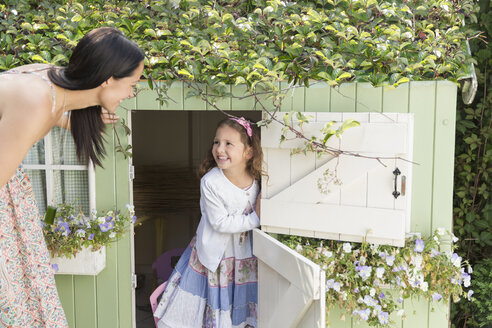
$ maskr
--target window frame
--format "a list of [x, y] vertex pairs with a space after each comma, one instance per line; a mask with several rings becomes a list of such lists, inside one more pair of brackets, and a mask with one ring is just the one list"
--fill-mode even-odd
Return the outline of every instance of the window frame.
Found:
[[92, 218], [92, 213], [96, 208], [96, 197], [95, 174], [95, 169], [92, 161], [89, 159], [87, 165], [59, 164], [53, 163], [52, 138], [52, 133], [50, 129], [47, 135], [43, 138], [44, 142], [44, 164], [26, 164], [22, 163], [22, 168], [29, 170], [37, 170], [45, 172], [45, 179], [46, 187], [45, 194], [47, 206], [56, 206], [54, 199], [54, 190], [55, 186], [54, 179], [54, 171], [88, 171], [88, 195], [89, 203], [88, 205], [90, 213], [85, 213], [86, 215], [90, 215]]

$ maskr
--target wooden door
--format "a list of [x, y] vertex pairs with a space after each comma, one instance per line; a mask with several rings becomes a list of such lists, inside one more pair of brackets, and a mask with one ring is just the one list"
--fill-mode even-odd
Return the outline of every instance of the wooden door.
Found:
[[253, 232], [253, 252], [258, 258], [258, 327], [263, 328], [293, 327], [302, 328], [325, 328], [325, 272], [319, 266], [260, 230], [256, 229]]

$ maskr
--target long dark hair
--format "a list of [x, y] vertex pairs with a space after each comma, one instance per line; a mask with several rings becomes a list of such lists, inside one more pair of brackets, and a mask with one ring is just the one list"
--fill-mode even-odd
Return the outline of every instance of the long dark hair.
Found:
[[[252, 135], [250, 139], [245, 128], [236, 121], [229, 118], [227, 118], [220, 121], [217, 125], [216, 130], [223, 126], [227, 126], [232, 128], [239, 132], [241, 136], [241, 142], [246, 146], [252, 147], [252, 157], [248, 160], [246, 169], [251, 176], [256, 180], [260, 180], [261, 176], [267, 174], [262, 170], [263, 158], [263, 154], [261, 146], [260, 130], [252, 120], [246, 119], [250, 124], [252, 131]], [[200, 178], [217, 165], [212, 153], [213, 143], [205, 158], [201, 164], [198, 173]]]
[[[48, 72], [49, 79], [58, 86], [71, 90], [84, 90], [96, 88], [111, 77], [117, 79], [130, 76], [140, 64], [144, 58], [144, 54], [134, 42], [127, 39], [123, 33], [117, 29], [109, 27], [102, 27], [93, 30], [86, 34], [78, 43], [71, 56], [67, 67], [61, 69], [53, 67]], [[91, 159], [94, 164], [102, 167], [101, 160], [105, 154], [103, 133], [105, 126], [101, 117], [101, 106], [93, 106], [73, 111], [70, 118], [71, 130], [74, 139], [79, 160], [84, 161]]]

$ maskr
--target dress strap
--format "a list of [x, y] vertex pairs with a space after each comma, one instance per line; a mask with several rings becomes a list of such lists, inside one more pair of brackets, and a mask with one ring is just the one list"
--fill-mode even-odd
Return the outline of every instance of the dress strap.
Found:
[[49, 84], [50, 87], [52, 92], [52, 114], [55, 110], [56, 98], [56, 94], [54, 86], [47, 76], [38, 73], [40, 72], [48, 69], [50, 68], [43, 67], [45, 68], [40, 68], [25, 70], [12, 69], [7, 71], [1, 72], [0, 71], [0, 75], [3, 74], [33, 74], [39, 77]]

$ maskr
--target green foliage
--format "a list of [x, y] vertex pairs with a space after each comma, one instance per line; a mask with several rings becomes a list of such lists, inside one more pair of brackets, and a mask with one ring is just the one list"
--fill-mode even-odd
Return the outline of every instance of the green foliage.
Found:
[[153, 79], [172, 80], [179, 78], [208, 84], [216, 94], [224, 93], [226, 84], [246, 84], [249, 91], [261, 87], [278, 93], [277, 81], [286, 80], [295, 84], [309, 84], [309, 80], [322, 80], [334, 86], [347, 81], [369, 82], [376, 86], [385, 83], [396, 85], [412, 80], [447, 79], [455, 81], [467, 74], [465, 68], [472, 60], [466, 52], [465, 40], [476, 33], [461, 24], [466, 17], [475, 22], [474, 1], [413, 0], [402, 1], [367, 0], [287, 1], [272, 0], [238, 1], [178, 0], [168, 1], [86, 1], [82, 2], [7, 0], [0, 8], [0, 51], [2, 56], [1, 69], [7, 69], [24, 63], [43, 62], [65, 65], [72, 48], [84, 33], [93, 28], [104, 25], [118, 27], [143, 48], [148, 56], [148, 68]]
[[[490, 300], [487, 296], [491, 293], [490, 276], [480, 275], [480, 267], [488, 267], [488, 273], [491, 269], [490, 260], [492, 252], [492, 198], [490, 186], [492, 186], [492, 115], [491, 111], [492, 107], [492, 44], [490, 40], [492, 33], [492, 8], [489, 0], [481, 0], [478, 22], [467, 21], [467, 25], [484, 32], [483, 36], [488, 39], [488, 43], [475, 39], [470, 40], [471, 51], [478, 62], [476, 68], [479, 85], [474, 103], [470, 105], [458, 104], [457, 115], [455, 165], [454, 232], [460, 239], [458, 251], [461, 255], [469, 258], [475, 269], [476, 281], [475, 291], [485, 288], [485, 292], [472, 305], [461, 302], [453, 305], [452, 310], [454, 327], [483, 327], [491, 324], [490, 318], [486, 321], [487, 315], [477, 315], [479, 307], [489, 315], [492, 311]], [[489, 285], [485, 287], [481, 282], [487, 283], [487, 278]], [[488, 323], [481, 326], [482, 322]]]
[[328, 318], [330, 309], [336, 304], [344, 313], [362, 321], [366, 321], [370, 326], [385, 327], [394, 326], [390, 317], [393, 312], [405, 319], [405, 314], [402, 304], [403, 300], [413, 298], [423, 298], [431, 300], [431, 306], [436, 302], [447, 302], [451, 297], [455, 303], [462, 298], [470, 301], [473, 290], [463, 290], [471, 285], [471, 267], [450, 249], [451, 239], [456, 240], [452, 234], [439, 227], [432, 235], [426, 238], [413, 237], [407, 240], [405, 247], [397, 247], [365, 243], [352, 243], [284, 235], [279, 235], [278, 239], [291, 248], [321, 266], [326, 273], [326, 299]]
[[[245, 1], [223, 0], [216, 1], [204, 0], [112, 1], [93, 0], [84, 2], [35, 0], [7, 0], [0, 8], [0, 69], [8, 69], [22, 64], [38, 62], [65, 65], [75, 44], [87, 31], [100, 26], [112, 26], [120, 29], [143, 49], [147, 55], [146, 72], [150, 87], [157, 91], [160, 104], [171, 100], [166, 94], [170, 81], [183, 80], [191, 91], [187, 95], [201, 98], [212, 108], [219, 109], [216, 99], [225, 96], [236, 98], [253, 97], [257, 107], [266, 111], [265, 101], [272, 101], [275, 111], [280, 108], [288, 90], [297, 86], [325, 82], [334, 87], [346, 82], [369, 82], [375, 86], [383, 84], [394, 86], [413, 80], [427, 80], [446, 79], [455, 81], [469, 74], [467, 68], [473, 60], [467, 52], [466, 41], [477, 33], [463, 24], [465, 18], [476, 22], [474, 1], [416, 0], [387, 1], [383, 0], [329, 0], [307, 1], [253, 0]], [[246, 87], [244, 95], [230, 95], [230, 84]], [[117, 150], [128, 157], [131, 149], [119, 143]], [[329, 130], [320, 146], [326, 151], [331, 151], [324, 146], [332, 135]], [[316, 142], [310, 141], [306, 143], [307, 150], [318, 150]], [[281, 81], [288, 81], [288, 87], [281, 89]], [[294, 131], [297, 137], [303, 137], [299, 131]], [[167, 81], [157, 85], [154, 80]]]
[[51, 224], [46, 222], [43, 225], [43, 231], [47, 247], [52, 256], [64, 256], [69, 258], [81, 251], [83, 247], [91, 247], [95, 251], [99, 249], [103, 246], [108, 246], [113, 242], [121, 238], [128, 228], [136, 219], [133, 206], [127, 205], [128, 212], [125, 216], [118, 211], [111, 211], [99, 213], [95, 212], [91, 213], [92, 219], [70, 204], [60, 204], [57, 209], [54, 220]]
[[453, 307], [452, 311], [454, 318], [455, 326], [478, 327], [492, 327], [492, 300], [489, 295], [492, 295], [492, 258], [487, 258], [476, 263], [473, 270], [473, 287], [475, 292], [473, 295], [473, 301], [459, 303], [460, 307]]

